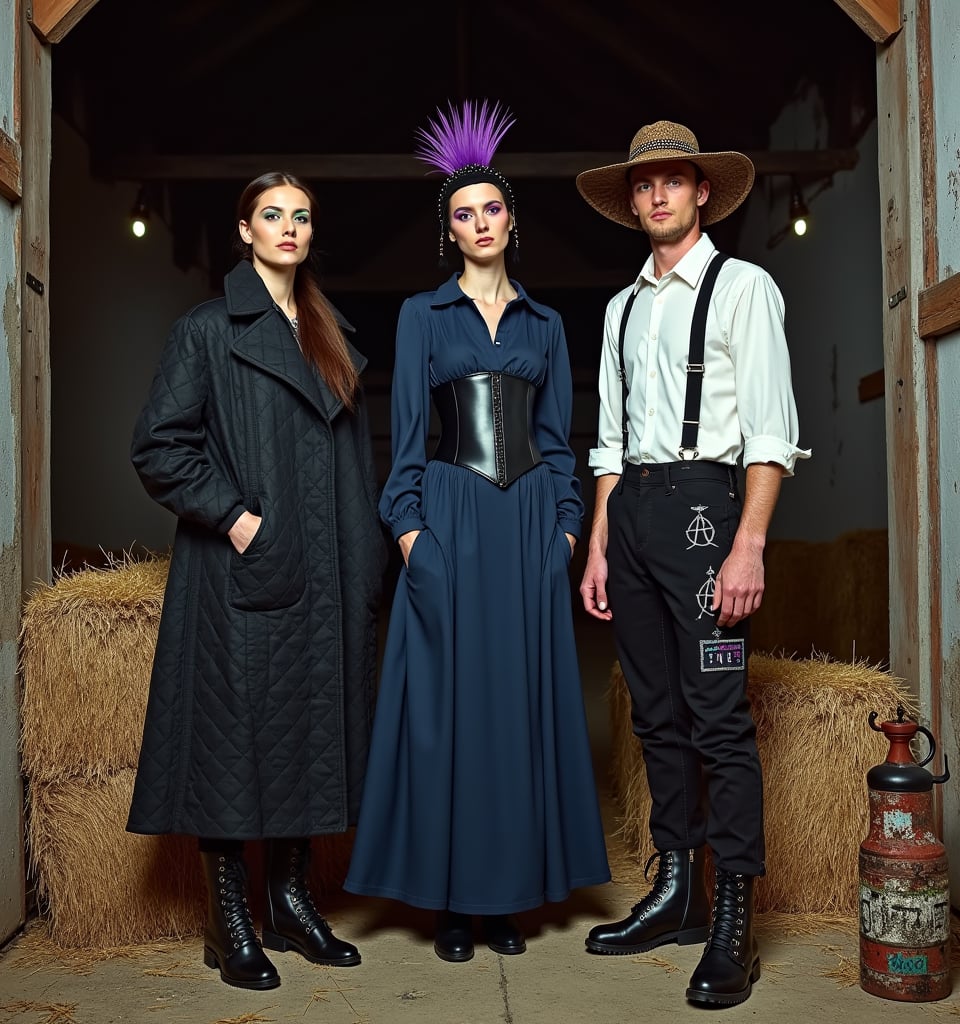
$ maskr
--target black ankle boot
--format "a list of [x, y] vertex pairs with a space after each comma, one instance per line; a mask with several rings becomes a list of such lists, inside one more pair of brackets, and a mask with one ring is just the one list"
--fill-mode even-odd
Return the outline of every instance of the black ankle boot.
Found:
[[310, 895], [307, 884], [310, 839], [271, 839], [266, 842], [266, 903], [264, 915], [263, 944], [265, 948], [278, 951], [294, 950], [311, 962], [331, 966], [353, 966], [361, 963], [361, 956], [356, 947], [335, 937], [326, 921], [318, 912]]
[[204, 963], [211, 968], [219, 968], [221, 980], [230, 985], [250, 989], [270, 989], [280, 985], [280, 978], [274, 966], [266, 956], [256, 934], [247, 901], [246, 888], [246, 871], [242, 855], [213, 851], [201, 851], [201, 857], [205, 873], [208, 895], [208, 910], [204, 938]]
[[449, 962], [465, 962], [474, 958], [474, 945], [471, 916], [450, 911], [440, 911], [437, 915], [437, 927], [434, 946], [436, 954], [439, 958]]
[[708, 939], [701, 959], [690, 980], [685, 998], [694, 1003], [725, 1006], [741, 1004], [750, 996], [753, 984], [761, 977], [760, 959], [753, 931], [753, 877], [717, 870], [714, 894], [713, 918]]
[[615, 923], [595, 926], [587, 935], [586, 948], [590, 953], [619, 955], [636, 954], [672, 942], [682, 945], [704, 942], [709, 933], [709, 905], [704, 879], [705, 847], [693, 849], [659, 852], [650, 857], [645, 867], [645, 877], [654, 859], [659, 858], [658, 871], [650, 892], [633, 907], [630, 916]]
[[513, 955], [522, 954], [527, 949], [524, 935], [511, 915], [489, 915], [482, 918], [482, 927], [485, 942], [492, 951], [505, 955]]

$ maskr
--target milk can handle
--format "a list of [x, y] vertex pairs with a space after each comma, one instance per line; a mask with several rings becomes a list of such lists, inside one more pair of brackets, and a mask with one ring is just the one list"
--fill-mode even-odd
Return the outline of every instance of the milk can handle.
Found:
[[933, 735], [927, 729], [922, 726], [918, 725], [917, 731], [921, 733], [927, 738], [929, 745], [929, 750], [926, 757], [918, 762], [918, 766], [926, 766], [933, 758], [936, 751], [936, 744]]

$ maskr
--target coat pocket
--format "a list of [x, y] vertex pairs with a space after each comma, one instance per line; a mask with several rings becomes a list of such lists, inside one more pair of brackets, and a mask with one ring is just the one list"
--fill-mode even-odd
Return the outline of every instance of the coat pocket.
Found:
[[272, 507], [264, 503], [261, 513], [262, 521], [257, 533], [243, 554], [232, 550], [228, 586], [228, 601], [232, 607], [246, 611], [263, 611], [288, 607], [296, 603], [303, 595], [306, 584], [302, 538], [299, 521], [282, 522]]

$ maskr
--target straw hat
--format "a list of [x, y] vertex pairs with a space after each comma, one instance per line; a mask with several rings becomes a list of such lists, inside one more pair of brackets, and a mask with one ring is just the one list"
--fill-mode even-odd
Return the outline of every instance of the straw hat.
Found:
[[628, 177], [631, 168], [643, 164], [673, 160], [687, 160], [696, 164], [710, 183], [710, 196], [700, 211], [700, 225], [704, 226], [719, 221], [734, 211], [745, 199], [751, 190], [755, 173], [753, 164], [745, 154], [734, 151], [702, 153], [695, 135], [687, 128], [677, 123], [662, 120], [641, 128], [634, 136], [625, 162], [584, 171], [576, 177], [577, 188], [588, 203], [608, 219], [637, 230], [642, 230], [639, 220], [631, 210]]

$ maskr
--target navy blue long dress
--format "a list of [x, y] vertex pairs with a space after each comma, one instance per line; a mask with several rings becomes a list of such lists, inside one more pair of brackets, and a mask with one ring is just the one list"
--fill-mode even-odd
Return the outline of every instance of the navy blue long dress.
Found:
[[[531, 300], [515, 281], [519, 297], [506, 306], [493, 343], [484, 320], [453, 276], [440, 289], [406, 299], [399, 316], [392, 401], [393, 466], [380, 501], [380, 513], [395, 537], [421, 529], [399, 578], [391, 613], [361, 809], [345, 888], [355, 893], [393, 898], [414, 906], [483, 915], [512, 913], [566, 898], [572, 888], [606, 882], [610, 876], [592, 766], [572, 623], [567, 532], [579, 537], [583, 507], [569, 439], [573, 387], [562, 323], [558, 313]], [[469, 469], [429, 459], [430, 389], [435, 385], [481, 371], [502, 371], [536, 383], [535, 438], [544, 461], [503, 489]]]

